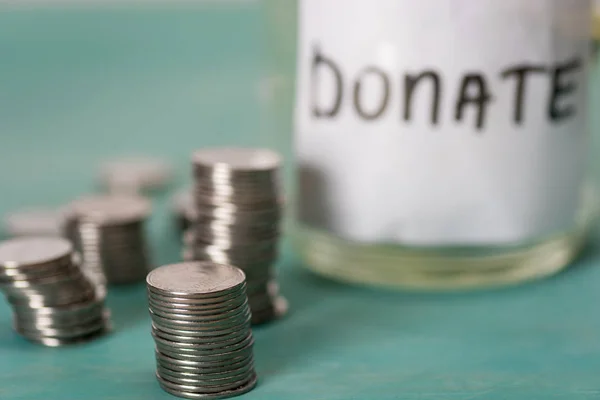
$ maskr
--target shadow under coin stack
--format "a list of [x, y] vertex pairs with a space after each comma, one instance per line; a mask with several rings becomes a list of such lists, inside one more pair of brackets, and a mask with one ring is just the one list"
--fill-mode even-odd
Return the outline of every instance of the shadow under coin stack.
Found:
[[104, 306], [104, 292], [100, 292], [96, 287], [81, 271], [71, 245], [65, 238], [30, 237], [10, 240], [0, 243], [0, 288], [11, 305], [14, 316], [14, 327], [17, 332], [31, 341], [50, 346], [60, 346], [96, 338], [110, 329], [109, 313]]
[[254, 368], [250, 310], [247, 303], [245, 277], [243, 272], [235, 267], [207, 262], [188, 262], [160, 267], [149, 273], [147, 279], [150, 316], [152, 320], [152, 334], [156, 345], [157, 379], [164, 390], [176, 396], [193, 399], [230, 397], [250, 391], [255, 386], [257, 379]]
[[265, 323], [284, 315], [287, 310], [287, 302], [279, 293], [274, 268], [278, 253], [278, 244], [282, 204], [279, 185], [280, 157], [274, 152], [262, 149], [223, 148], [197, 151], [193, 154], [194, 192], [195, 215], [191, 225], [184, 238], [184, 260], [208, 260], [218, 263], [233, 265], [242, 269], [247, 276], [247, 290], [253, 324]]
[[142, 282], [150, 269], [145, 230], [145, 222], [151, 213], [151, 206], [148, 200], [138, 196], [116, 195], [110, 196], [92, 196], [79, 199], [69, 205], [65, 225], [65, 235], [72, 241], [82, 257], [83, 265], [87, 272], [97, 284], [122, 284]]

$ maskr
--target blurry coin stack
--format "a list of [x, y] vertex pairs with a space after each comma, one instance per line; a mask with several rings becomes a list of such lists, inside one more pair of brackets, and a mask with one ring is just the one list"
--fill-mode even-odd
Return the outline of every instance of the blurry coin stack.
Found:
[[159, 383], [164, 390], [176, 396], [193, 399], [229, 397], [250, 391], [255, 386], [257, 378], [254, 368], [250, 310], [247, 303], [245, 277], [242, 271], [235, 267], [207, 262], [188, 262], [160, 267], [149, 273], [147, 279], [149, 304], [157, 365], [156, 375]]
[[17, 332], [31, 341], [50, 346], [59, 346], [87, 340], [103, 334], [110, 328], [109, 313], [104, 306], [104, 294], [97, 290], [95, 286], [81, 271], [71, 245], [65, 238], [31, 237], [13, 239], [0, 243], [0, 288], [11, 305], [14, 316], [14, 327]]
[[145, 231], [145, 222], [150, 215], [151, 207], [149, 201], [141, 197], [124, 195], [92, 196], [79, 199], [69, 205], [64, 229], [65, 234], [73, 243], [81, 255], [84, 268], [97, 284], [122, 284], [140, 282], [144, 280], [150, 268], [148, 250]]
[[277, 260], [280, 219], [282, 212], [279, 184], [280, 157], [276, 153], [262, 149], [223, 148], [197, 151], [193, 154], [194, 194], [195, 209], [191, 226], [184, 236], [184, 260], [208, 260], [219, 263], [234, 265], [242, 269], [247, 276], [247, 289], [253, 324], [268, 322], [283, 315], [287, 310], [287, 302], [280, 296], [273, 266]]

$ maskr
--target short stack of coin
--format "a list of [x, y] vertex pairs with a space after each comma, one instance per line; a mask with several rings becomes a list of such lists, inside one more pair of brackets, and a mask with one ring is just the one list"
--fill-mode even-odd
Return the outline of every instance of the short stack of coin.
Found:
[[222, 148], [196, 151], [193, 156], [194, 194], [195, 213], [193, 222], [184, 239], [184, 260], [206, 260], [233, 265], [242, 269], [247, 277], [247, 291], [254, 324], [268, 322], [285, 314], [288, 305], [279, 292], [274, 269], [278, 253], [278, 245], [282, 207], [279, 177], [281, 165], [280, 157], [272, 151], [263, 149]]
[[50, 346], [59, 346], [91, 339], [104, 333], [110, 328], [109, 313], [104, 306], [104, 295], [81, 271], [71, 244], [64, 238], [38, 237], [13, 239], [0, 243], [0, 288], [11, 305], [14, 313], [14, 327], [17, 332], [31, 341]]
[[93, 279], [99, 284], [122, 284], [142, 282], [150, 269], [149, 257], [145, 229], [145, 223], [150, 215], [151, 209], [149, 201], [144, 198], [132, 195], [109, 195], [107, 196], [90, 196], [81, 198], [71, 203], [67, 211], [65, 226], [65, 234], [73, 243], [82, 256], [83, 266]]
[[251, 331], [251, 317], [246, 295], [245, 274], [235, 267], [207, 262], [188, 262], [160, 267], [149, 273], [147, 279], [150, 316], [152, 320], [152, 333], [155, 342], [157, 367], [156, 374], [159, 383], [164, 390], [176, 396], [193, 399], [229, 397], [247, 392], [255, 386], [257, 378], [254, 368], [253, 351], [253, 339]]

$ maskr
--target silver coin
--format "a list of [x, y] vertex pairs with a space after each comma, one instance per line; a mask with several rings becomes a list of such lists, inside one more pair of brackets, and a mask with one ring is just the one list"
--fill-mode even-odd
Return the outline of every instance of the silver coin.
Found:
[[165, 379], [173, 383], [207, 387], [216, 387], [226, 385], [243, 380], [250, 374], [252, 374], [254, 369], [253, 365], [237, 371], [229, 371], [229, 373], [225, 373], [215, 374], [215, 377], [206, 378], [206, 375], [188, 374], [172, 371], [169, 370], [160, 366], [157, 366], [157, 373]]
[[200, 306], [214, 307], [236, 299], [240, 297], [245, 297], [245, 283], [233, 290], [224, 294], [215, 295], [211, 297], [182, 297], [174, 295], [170, 296], [166, 294], [156, 292], [154, 289], [148, 288], [148, 296], [157, 301], [176, 303]]
[[194, 180], [194, 188], [200, 188], [206, 190], [217, 190], [231, 186], [242, 192], [266, 190], [278, 184], [279, 180], [279, 171], [276, 169], [267, 170], [237, 171], [228, 170], [223, 168], [207, 168], [200, 166], [194, 166], [192, 173]]
[[206, 304], [178, 302], [167, 301], [157, 298], [150, 293], [148, 297], [149, 307], [166, 311], [172, 310], [176, 310], [172, 312], [183, 311], [201, 314], [212, 315], [221, 313], [228, 310], [234, 309], [246, 303], [246, 295], [241, 295], [234, 297], [229, 300], [213, 303]]
[[[268, 208], [264, 209], [244, 209], [232, 204], [228, 205], [226, 204], [217, 206], [203, 205], [195, 209], [194, 213], [191, 212], [194, 222], [215, 221], [219, 221], [223, 224], [228, 225], [235, 225], [240, 223], [244, 224], [261, 226], [266, 225], [278, 224], [282, 215], [281, 207]], [[191, 203], [188, 207], [194, 206]]]
[[174, 346], [162, 343], [165, 341], [155, 340], [156, 349], [168, 355], [174, 356], [170, 354], [177, 353], [177, 358], [186, 357], [200, 357], [204, 360], [209, 360], [211, 356], [219, 356], [224, 353], [228, 353], [243, 349], [251, 343], [253, 343], [252, 337], [247, 337], [246, 339], [236, 344], [223, 347], [218, 347], [219, 343], [214, 344], [215, 348], [212, 349], [200, 347], [192, 348], [186, 348], [179, 346]]
[[245, 375], [238, 380], [233, 382], [219, 385], [210, 386], [183, 384], [172, 382], [164, 377], [157, 374], [160, 384], [170, 388], [173, 390], [180, 390], [193, 393], [210, 394], [214, 394], [236, 389], [245, 386], [251, 381], [255, 379], [256, 375], [254, 372]]
[[216, 356], [211, 356], [177, 352], [167, 350], [157, 349], [155, 350], [171, 358], [181, 361], [188, 361], [207, 364], [212, 363], [212, 365], [220, 365], [221, 362], [233, 362], [251, 356], [253, 350], [252, 346], [246, 350], [241, 350], [227, 354]]
[[159, 338], [154, 333], [155, 344], [158, 349], [164, 349], [168, 351], [179, 351], [183, 353], [216, 354], [233, 351], [237, 349], [245, 347], [249, 343], [253, 343], [253, 337], [249, 330], [239, 331], [239, 335], [235, 340], [223, 341], [222, 336], [207, 337], [205, 342], [200, 343], [175, 342]]
[[95, 288], [89, 289], [85, 288], [77, 289], [77, 291], [70, 291], [59, 293], [42, 293], [34, 291], [30, 291], [23, 289], [18, 293], [6, 294], [7, 299], [11, 305], [18, 306], [26, 306], [34, 308], [58, 307], [83, 302], [91, 301], [95, 298], [96, 294]]
[[254, 243], [258, 240], [273, 240], [279, 236], [277, 229], [266, 230], [255, 232], [250, 232], [235, 228], [230, 231], [224, 230], [217, 230], [218, 228], [197, 225], [194, 232], [198, 241], [206, 243], [211, 243], [216, 246], [223, 244], [228, 247], [242, 245], [250, 245]]
[[42, 265], [61, 260], [65, 258], [70, 258], [73, 250], [71, 245], [66, 239], [54, 237], [22, 237], [8, 240], [0, 243], [0, 268], [7, 269], [17, 269], [22, 267]]
[[202, 250], [208, 255], [214, 254], [217, 255], [222, 254], [230, 257], [234, 257], [237, 255], [245, 255], [252, 260], [260, 260], [267, 259], [274, 254], [277, 254], [277, 245], [273, 240], [269, 240], [247, 244], [221, 243], [203, 242], [197, 239], [192, 230], [190, 230], [185, 239], [187, 244], [197, 246], [202, 246]]
[[265, 149], [231, 148], [218, 148], [216, 149], [205, 149], [194, 152], [192, 159], [195, 168], [205, 168], [211, 171], [222, 169], [226, 171], [241, 172], [271, 171], [279, 169], [282, 163], [279, 155], [271, 150]]
[[250, 329], [250, 318], [242, 324], [233, 326], [226, 328], [222, 329], [218, 329], [202, 330], [196, 329], [192, 330], [179, 328], [175, 328], [164, 326], [152, 320], [152, 327], [157, 330], [170, 334], [178, 336], [184, 336], [192, 338], [221, 337], [236, 333], [244, 329]]
[[207, 381], [229, 377], [246, 373], [254, 368], [254, 361], [252, 357], [249, 357], [242, 362], [228, 363], [215, 368], [210, 369], [202, 368], [182, 369], [177, 366], [170, 365], [169, 363], [164, 363], [161, 359], [157, 359], [157, 367], [165, 371], [164, 374], [173, 376], [195, 378]]
[[10, 278], [11, 277], [17, 275], [33, 276], [49, 274], [50, 275], [57, 272], [60, 273], [70, 270], [79, 268], [79, 258], [76, 254], [71, 253], [49, 261], [36, 264], [23, 264], [7, 263], [4, 265], [0, 266], [0, 273], [2, 277]]
[[128, 222], [137, 221], [145, 219], [150, 215], [151, 209], [151, 205], [149, 201], [143, 197], [132, 195], [98, 195], [83, 197], [71, 203], [69, 207], [69, 216], [80, 220], [84, 220], [103, 225], [123, 224]]
[[242, 253], [233, 253], [229, 254], [225, 252], [217, 252], [213, 251], [207, 252], [203, 247], [186, 246], [188, 257], [191, 257], [197, 260], [207, 260], [220, 263], [226, 262], [236, 266], [254, 277], [257, 275], [262, 274], [273, 269], [274, 264], [277, 257], [277, 253], [260, 255], [254, 258], [252, 254], [247, 254], [246, 258]]
[[242, 254], [235, 254], [229, 255], [221, 253], [207, 253], [200, 247], [193, 247], [186, 246], [188, 255], [185, 255], [195, 260], [208, 261], [219, 263], [227, 262], [241, 269], [246, 275], [246, 272], [252, 276], [252, 278], [247, 277], [246, 279], [249, 280], [273, 272], [276, 255], [272, 255], [268, 257], [252, 259], [250, 255], [244, 259]]
[[239, 301], [240, 297], [243, 301], [246, 296], [246, 284], [244, 284], [237, 291], [228, 293], [217, 297], [194, 298], [190, 297], [179, 297], [169, 296], [162, 294], [158, 294], [148, 289], [148, 298], [153, 301], [167, 303], [185, 305], [192, 307], [221, 308], [228, 303], [235, 301]]
[[69, 269], [60, 267], [62, 268], [50, 268], [43, 270], [39, 270], [33, 273], [13, 270], [9, 272], [5, 269], [4, 272], [0, 272], [0, 284], [10, 284], [14, 282], [23, 281], [36, 281], [45, 279], [50, 278], [50, 279], [55, 278], [62, 275], [77, 272], [75, 271], [80, 271], [78, 267], [72, 267]]
[[175, 396], [192, 400], [206, 400], [210, 399], [212, 400], [228, 398], [238, 396], [246, 393], [252, 390], [256, 386], [257, 382], [256, 375], [255, 377], [242, 387], [232, 390], [225, 391], [215, 394], [211, 394], [195, 393], [177, 390], [173, 389], [169, 387], [165, 386], [159, 381], [159, 383], [164, 390], [169, 393]]
[[208, 262], [189, 262], [187, 263], [174, 264], [158, 268], [148, 274], [147, 281], [150, 290], [167, 295], [174, 295], [178, 297], [185, 297], [197, 298], [221, 296], [228, 293], [234, 292], [245, 283], [245, 276], [243, 272], [237, 268], [232, 266], [212, 263]]
[[80, 285], [73, 283], [72, 284], [54, 285], [54, 288], [46, 288], [41, 286], [34, 288], [11, 288], [3, 287], [2, 290], [11, 303], [14, 299], [15, 304], [26, 304], [34, 307], [31, 303], [36, 301], [47, 305], [48, 306], [58, 306], [93, 300], [94, 296], [94, 287], [88, 283]]
[[255, 198], [249, 197], [243, 198], [230, 195], [201, 193], [197, 192], [195, 201], [196, 207], [200, 208], [205, 205], [214, 206], [227, 205], [231, 204], [243, 209], [250, 210], [256, 207], [262, 209], [278, 207], [279, 203], [273, 199], [273, 194], [267, 194], [262, 198]]
[[154, 331], [152, 335], [157, 345], [160, 343], [161, 347], [169, 347], [169, 349], [203, 349], [212, 351], [216, 348], [222, 348], [235, 345], [248, 339], [249, 334], [248, 331], [244, 331], [238, 332], [238, 334], [234, 336], [229, 336], [226, 338], [220, 337], [204, 338], [205, 340], [201, 342], [197, 341], [192, 342], [188, 341], [182, 341], [175, 339], [169, 339], [166, 337], [161, 336], [159, 331]]
[[[220, 252], [225, 250], [231, 253], [242, 253], [247, 252], [257, 258], [260, 256], [272, 253], [274, 245], [272, 240], [263, 240], [262, 242], [254, 241], [250, 243], [246, 242], [235, 242], [236, 238], [219, 236], [215, 236], [208, 240], [195, 236], [194, 241], [191, 245], [196, 247], [201, 246], [207, 250], [216, 250]], [[262, 244], [265, 248], [261, 248]]]
[[23, 336], [28, 340], [35, 343], [41, 344], [47, 347], [58, 347], [74, 345], [84, 343], [93, 340], [110, 332], [110, 326], [106, 327], [106, 326], [97, 331], [90, 333], [90, 334], [73, 338], [56, 338], [40, 336]]
[[[226, 366], [220, 370], [217, 368], [213, 370], [198, 368], [185, 370], [177, 369], [171, 369], [172, 366], [168, 364], [163, 364], [157, 361], [156, 369], [162, 376], [169, 377], [177, 377], [185, 379], [203, 379], [207, 381], [206, 377], [223, 377], [240, 375], [250, 373], [255, 367], [254, 360], [250, 358], [245, 360], [243, 364], [239, 364], [240, 366], [233, 364]], [[237, 371], [236, 373], [232, 373], [231, 371]], [[205, 384], [209, 384], [209, 382], [204, 382]]]
[[[176, 335], [169, 333], [163, 331], [158, 329], [153, 329], [152, 332], [153, 336], [155, 336], [165, 340], [174, 342], [183, 343], [201, 344], [207, 342], [207, 340], [214, 341], [215, 336], [206, 336], [202, 337], [194, 336], [188, 336]], [[216, 336], [220, 342], [234, 342], [237, 340], [241, 340], [244, 336], [248, 334], [246, 328], [231, 332], [230, 334]]]
[[22, 307], [18, 309], [14, 308], [13, 311], [20, 317], [34, 319], [49, 319], [57, 321], [68, 321], [68, 320], [84, 318], [90, 315], [100, 315], [105, 311], [104, 302], [94, 302], [85, 303], [87, 307], [55, 307], [60, 311], [54, 311], [54, 309], [49, 307], [39, 309]]
[[197, 198], [198, 193], [214, 193], [230, 195], [237, 200], [240, 197], [247, 197], [275, 199], [278, 193], [279, 185], [279, 176], [278, 171], [270, 171], [263, 173], [248, 173], [235, 175], [228, 173], [220, 173], [222, 171], [194, 169], [193, 174], [194, 182], [193, 189]]
[[226, 372], [232, 370], [248, 367], [254, 365], [254, 360], [252, 355], [235, 359], [227, 360], [222, 360], [206, 364], [207, 363], [195, 362], [193, 361], [188, 364], [181, 363], [182, 360], [176, 360], [156, 352], [155, 356], [157, 364], [172, 371], [194, 374], [203, 374], [207, 375]]
[[85, 314], [78, 314], [70, 316], [38, 316], [34, 314], [26, 314], [24, 313], [16, 314], [14, 319], [21, 325], [24, 324], [28, 324], [36, 327], [51, 328], [63, 328], [80, 325], [100, 319], [104, 313], [104, 309], [101, 309], [96, 312]]
[[265, 197], [261, 199], [253, 199], [242, 201], [240, 199], [230, 196], [226, 196], [216, 195], [205, 190], [201, 191], [196, 191], [194, 194], [194, 203], [196, 211], [207, 207], [208, 209], [218, 207], [228, 209], [235, 209], [240, 211], [250, 212], [254, 210], [262, 210], [282, 208], [282, 203], [281, 199], [276, 197], [274, 193], [269, 193], [269, 198]]
[[187, 369], [191, 368], [201, 370], [211, 371], [216, 369], [227, 368], [231, 366], [246, 363], [252, 361], [253, 359], [252, 353], [247, 351], [233, 353], [228, 357], [223, 357], [211, 360], [199, 360], [179, 359], [171, 357], [168, 355], [157, 350], [155, 350], [155, 356], [158, 362], [164, 365], [169, 365], [170, 369], [177, 368]]
[[169, 309], [166, 311], [156, 307], [150, 306], [151, 312], [156, 315], [165, 318], [177, 320], [188, 321], [216, 322], [220, 321], [227, 320], [233, 317], [238, 316], [247, 312], [248, 307], [246, 303], [232, 309], [226, 310], [216, 314], [214, 313], [206, 314], [208, 313], [196, 313], [189, 311], [178, 309]]
[[57, 289], [62, 285], [67, 284], [73, 284], [77, 285], [84, 284], [89, 284], [89, 283], [80, 270], [72, 270], [65, 273], [48, 277], [45, 277], [37, 279], [31, 279], [19, 281], [13, 281], [9, 283], [2, 283], [0, 286], [3, 290], [5, 288], [14, 289], [44, 287], [50, 290], [52, 286], [56, 285]]
[[105, 328], [108, 323], [108, 319], [102, 318], [98, 320], [78, 326], [69, 327], [65, 329], [60, 329], [40, 328], [29, 326], [22, 326], [15, 324], [15, 330], [22, 335], [30, 337], [33, 336], [48, 337], [64, 339], [74, 338], [80, 336], [84, 336]]
[[13, 306], [13, 311], [19, 314], [32, 314], [36, 316], [44, 317], [45, 316], [54, 318], [64, 316], [76, 316], [99, 312], [104, 309], [104, 296], [97, 296], [93, 301], [71, 304], [60, 307], [53, 307], [33, 308], [25, 306]]
[[165, 318], [152, 313], [150, 314], [152, 321], [164, 327], [169, 327], [177, 329], [192, 330], [217, 331], [244, 324], [248, 319], [250, 314], [250, 310], [246, 308], [246, 310], [242, 313], [233, 317], [219, 321], [211, 321], [207, 322], [199, 321], [178, 320]]
[[156, 350], [165, 355], [175, 359], [182, 360], [197, 361], [206, 363], [214, 361], [218, 361], [238, 359], [244, 357], [251, 356], [253, 349], [253, 341], [252, 341], [244, 347], [233, 350], [227, 351], [227, 349], [222, 349], [217, 352], [212, 353], [184, 352], [179, 350], [175, 350], [165, 347], [157, 347]]
[[121, 193], [126, 194], [137, 193], [161, 189], [169, 184], [173, 174], [172, 166], [165, 161], [157, 158], [135, 156], [126, 158], [111, 160], [103, 164], [100, 168], [98, 178], [103, 187], [111, 193]]

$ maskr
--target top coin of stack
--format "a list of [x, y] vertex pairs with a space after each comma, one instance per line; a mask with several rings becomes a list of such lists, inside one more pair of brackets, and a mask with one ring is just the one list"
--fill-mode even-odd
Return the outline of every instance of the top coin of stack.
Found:
[[100, 167], [99, 174], [99, 180], [103, 188], [108, 192], [112, 194], [136, 194], [159, 190], [165, 188], [170, 182], [173, 175], [172, 166], [164, 160], [158, 158], [134, 156], [136, 157], [126, 157], [107, 161]]
[[195, 212], [190, 228], [185, 237], [184, 258], [194, 260], [209, 260], [214, 262], [234, 265], [242, 269], [247, 277], [248, 295], [254, 323], [267, 322], [284, 314], [287, 308], [285, 301], [278, 293], [273, 267], [277, 257], [277, 249], [282, 208], [279, 183], [280, 157], [272, 151], [261, 149], [222, 148], [196, 151], [193, 155], [194, 193]]
[[73, 243], [82, 256], [84, 267], [97, 283], [121, 284], [139, 282], [143, 281], [150, 268], [148, 250], [144, 228], [145, 222], [150, 215], [151, 207], [149, 201], [141, 197], [130, 195], [108, 195], [106, 196], [90, 196], [81, 198], [71, 203], [68, 209], [65, 226], [65, 234]]
[[13, 309], [15, 330], [29, 340], [51, 346], [56, 346], [77, 342], [95, 337], [105, 332], [109, 327], [109, 314], [104, 308], [104, 292], [99, 291], [91, 281], [87, 279], [81, 271], [71, 245], [66, 239], [47, 237], [29, 237], [13, 239], [0, 243], [0, 288], [5, 294]]

